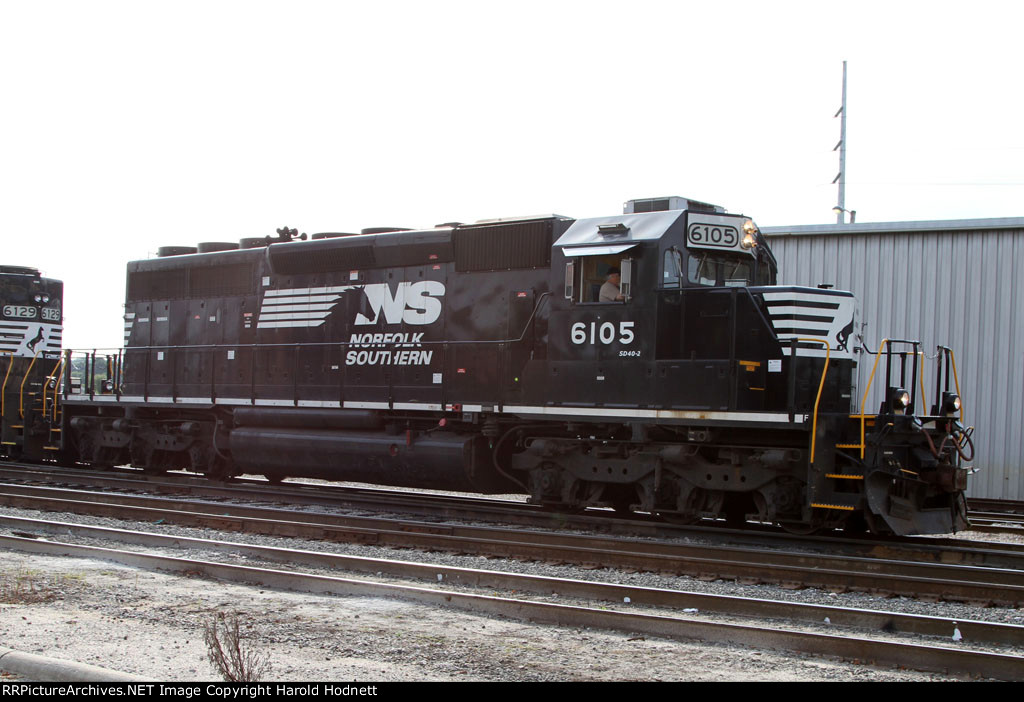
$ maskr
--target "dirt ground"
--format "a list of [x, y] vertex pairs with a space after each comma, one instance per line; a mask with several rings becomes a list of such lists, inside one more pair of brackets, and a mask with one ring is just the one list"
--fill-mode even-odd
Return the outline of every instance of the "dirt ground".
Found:
[[618, 633], [540, 626], [381, 598], [302, 595], [151, 572], [91, 560], [35, 556], [6, 551], [0, 566], [0, 642], [16, 650], [92, 664], [164, 681], [222, 680], [207, 658], [203, 629], [221, 614], [240, 616], [246, 647], [270, 666], [263, 680], [282, 681], [635, 681], [847, 681], [862, 680], [907, 681], [944, 679], [940, 676], [729, 646], [651, 639]]

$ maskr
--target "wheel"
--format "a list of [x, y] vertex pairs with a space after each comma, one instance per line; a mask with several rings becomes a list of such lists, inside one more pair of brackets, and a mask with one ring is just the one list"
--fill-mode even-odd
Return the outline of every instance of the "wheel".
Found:
[[869, 527], [867, 521], [862, 513], [851, 513], [843, 525], [843, 532], [848, 535], [854, 535], [858, 536], [867, 534]]
[[680, 513], [664, 512], [657, 512], [659, 517], [670, 524], [682, 526], [692, 525], [700, 521], [701, 517], [698, 515], [689, 515]]
[[730, 493], [725, 497], [722, 511], [725, 516], [727, 526], [733, 528], [740, 529], [745, 527], [747, 514], [756, 511], [755, 504], [751, 495], [743, 494]]
[[791, 522], [777, 522], [782, 529], [791, 534], [801, 536], [808, 536], [816, 533], [821, 528], [820, 524], [815, 523]]
[[207, 479], [218, 481], [225, 481], [229, 480], [234, 476], [233, 469], [234, 467], [232, 463], [217, 456], [207, 464], [206, 468], [203, 473]]
[[639, 497], [635, 488], [631, 485], [617, 485], [604, 487], [603, 500], [612, 507], [616, 513], [625, 514], [631, 514], [633, 511], [633, 505], [639, 501]]

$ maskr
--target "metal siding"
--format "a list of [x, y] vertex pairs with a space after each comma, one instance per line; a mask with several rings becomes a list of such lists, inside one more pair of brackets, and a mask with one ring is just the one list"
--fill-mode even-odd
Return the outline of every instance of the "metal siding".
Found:
[[[1024, 252], [1024, 234], [1019, 233], [1012, 241], [1011, 253], [1006, 258], [1010, 274], [1002, 278], [1006, 296], [1010, 320], [1010, 326], [1006, 331], [1007, 344], [1011, 355], [1009, 361], [1010, 371], [1006, 388], [1006, 424], [1012, 428], [1004, 442], [1008, 454], [1019, 458], [1024, 455], [1024, 431], [1020, 431], [1024, 424], [1024, 408], [1021, 401], [1024, 397], [1024, 320], [1015, 308], [1024, 291], [1013, 272], [1013, 265]], [[1006, 494], [1024, 495], [1024, 476], [1018, 468], [1022, 464], [1019, 459], [1012, 474], [1006, 477]]]
[[[865, 341], [874, 350], [884, 337], [920, 339], [927, 355], [933, 355], [937, 343], [945, 343], [955, 350], [967, 422], [977, 426], [975, 466], [981, 470], [972, 477], [969, 496], [1024, 500], [1024, 406], [1024, 322], [1018, 301], [1024, 293], [1013, 266], [1024, 254], [1024, 232], [1019, 219], [1004, 223], [979, 221], [974, 229], [945, 226], [940, 221], [925, 229], [920, 223], [894, 223], [887, 232], [872, 224], [870, 232], [857, 230], [858, 225], [839, 226], [835, 232], [790, 228], [796, 235], [787, 235], [787, 228], [776, 227], [766, 233], [779, 263], [779, 284], [815, 286], [823, 282], [854, 293], [858, 300]], [[925, 396], [930, 405], [934, 400], [934, 359], [925, 363]], [[872, 356], [861, 356], [859, 391], [864, 391], [873, 361]], [[872, 412], [880, 401], [877, 376], [867, 408]]]
[[[994, 300], [994, 326], [992, 339], [1012, 338], [1013, 330], [1013, 293], [1012, 285], [998, 290]], [[996, 286], [1000, 285], [998, 281], [1008, 281], [1010, 273], [1008, 266], [1012, 259], [1012, 238], [994, 238], [995, 247], [992, 274], [996, 281]], [[1004, 484], [1004, 493], [1011, 489], [1011, 484], [1017, 482], [1011, 472], [1006, 469], [1010, 462], [1009, 441], [1012, 434], [1008, 432], [1004, 440], [999, 445], [999, 465], [1003, 465], [1003, 473], [1000, 477]], [[992, 416], [997, 417], [1004, 417], [1009, 421], [1013, 413], [1008, 391], [992, 396]], [[1016, 375], [1016, 364], [1009, 362], [1005, 366], [1005, 375], [994, 385], [1004, 385], [1008, 389], [1014, 387], [1013, 381]], [[996, 349], [1001, 345], [993, 342], [993, 362], [998, 362]], [[988, 374], [999, 378], [998, 374]]]

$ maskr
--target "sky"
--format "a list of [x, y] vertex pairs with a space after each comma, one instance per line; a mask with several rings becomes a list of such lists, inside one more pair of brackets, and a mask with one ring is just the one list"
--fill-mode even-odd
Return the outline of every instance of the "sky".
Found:
[[33, 266], [65, 282], [65, 347], [112, 347], [122, 343], [125, 264], [165, 247], [266, 235], [285, 225], [309, 233], [383, 226], [428, 227], [444, 222], [547, 213], [586, 217], [615, 214], [629, 198], [679, 195], [716, 203], [768, 226], [834, 223], [842, 83], [842, 61], [848, 62], [846, 207], [862, 222], [1024, 216], [1024, 98], [1019, 30], [1024, 8], [1011, 2], [674, 2], [660, 1], [374, 2], [225, 0], [0, 2], [0, 221], [6, 265]]

